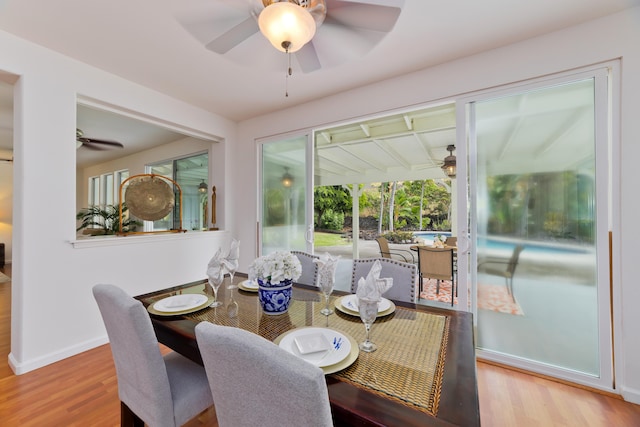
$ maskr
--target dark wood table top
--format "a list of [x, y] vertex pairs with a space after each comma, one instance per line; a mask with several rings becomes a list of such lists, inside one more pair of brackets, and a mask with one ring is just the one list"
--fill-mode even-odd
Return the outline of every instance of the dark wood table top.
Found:
[[[395, 302], [397, 311], [385, 320], [392, 326], [397, 312], [401, 311], [405, 316], [417, 312], [445, 316], [448, 320], [448, 337], [445, 343], [446, 350], [436, 417], [395, 399], [385, 398], [385, 396], [344, 380], [338, 375], [326, 375], [335, 426], [479, 426], [480, 422], [472, 318], [470, 313], [399, 302]], [[273, 318], [282, 317], [261, 315], [256, 293], [226, 289], [228, 278], [218, 292], [218, 298], [226, 305], [217, 309], [215, 316], [202, 310], [209, 320], [217, 323], [242, 327], [265, 336], [261, 329], [255, 326], [264, 322], [278, 322]], [[198, 321], [188, 316], [150, 316], [159, 342], [197, 363], [202, 364], [195, 337], [195, 327]], [[206, 290], [206, 280], [202, 280], [135, 297], [147, 306], [164, 297], [198, 287]], [[298, 297], [307, 300], [314, 297], [318, 307], [323, 306], [321, 296], [314, 288], [302, 285], [295, 285], [294, 300], [298, 289]], [[231, 295], [238, 306], [240, 320], [228, 318], [225, 307], [231, 300]], [[246, 276], [237, 274], [235, 283], [245, 280]], [[348, 316], [339, 311], [330, 316]], [[336, 296], [346, 293], [335, 291]], [[291, 324], [290, 329], [297, 327]], [[273, 336], [266, 337], [273, 340]]]

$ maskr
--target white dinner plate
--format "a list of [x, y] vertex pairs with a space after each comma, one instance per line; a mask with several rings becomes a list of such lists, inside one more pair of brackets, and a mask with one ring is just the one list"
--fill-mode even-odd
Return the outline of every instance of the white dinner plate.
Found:
[[[293, 330], [281, 338], [279, 345], [281, 348], [310, 363], [321, 368], [339, 363], [349, 356], [351, 352], [351, 342], [347, 336], [333, 329], [316, 327], [306, 327]], [[329, 344], [329, 348], [325, 350], [314, 351], [303, 354], [299, 350], [297, 342], [301, 338], [303, 343], [307, 337], [313, 337], [313, 335], [318, 333], [323, 334]]]
[[174, 312], [179, 312], [197, 307], [207, 302], [208, 298], [207, 295], [201, 294], [181, 294], [165, 298], [157, 302], [152, 306], [155, 310], [169, 313]]
[[243, 290], [251, 292], [257, 292], [258, 290], [258, 282], [255, 280], [245, 280], [240, 283], [239, 283], [238, 287]]
[[[341, 302], [342, 306], [350, 310], [355, 312], [359, 312], [357, 296], [354, 294], [343, 297]], [[383, 297], [378, 304], [378, 314], [387, 310], [391, 307], [391, 301]]]

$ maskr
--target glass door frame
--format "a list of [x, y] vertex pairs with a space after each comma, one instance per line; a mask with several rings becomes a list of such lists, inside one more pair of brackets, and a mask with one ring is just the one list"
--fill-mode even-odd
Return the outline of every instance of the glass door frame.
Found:
[[256, 248], [258, 256], [263, 256], [263, 235], [264, 199], [263, 189], [264, 181], [264, 162], [263, 147], [267, 144], [271, 144], [298, 138], [305, 138], [305, 162], [304, 166], [305, 174], [305, 228], [304, 239], [306, 248], [292, 248], [290, 249], [303, 250], [309, 253], [313, 253], [313, 247], [314, 243], [313, 238], [314, 223], [313, 210], [313, 176], [314, 171], [313, 154], [313, 133], [310, 129], [296, 132], [281, 134], [266, 138], [256, 140], [257, 160], [256, 170], [258, 171], [257, 177], [258, 199], [257, 207], [256, 242]]
[[620, 97], [619, 78], [619, 65], [617, 60], [572, 71], [478, 92], [456, 99], [457, 147], [457, 175], [458, 211], [457, 220], [460, 228], [458, 241], [459, 253], [458, 263], [459, 309], [464, 310], [468, 303], [477, 327], [477, 257], [472, 243], [476, 240], [477, 225], [474, 213], [477, 205], [475, 194], [469, 190], [475, 187], [473, 180], [476, 175], [477, 153], [472, 142], [475, 138], [475, 118], [474, 103], [481, 101], [588, 78], [594, 78], [596, 162], [597, 220], [598, 285], [599, 377], [594, 376], [485, 350], [478, 349], [476, 355], [480, 358], [608, 391], [615, 390], [615, 376], [621, 375], [613, 356], [621, 354], [618, 348], [614, 353], [614, 331], [619, 329], [621, 321], [615, 307], [620, 305], [619, 291], [610, 285], [610, 277], [616, 278], [619, 274], [609, 260], [609, 232], [613, 232], [613, 239], [617, 240], [619, 219], [611, 207], [619, 205], [620, 176], [613, 172], [619, 170], [619, 122], [610, 118], [620, 117], [617, 110]]

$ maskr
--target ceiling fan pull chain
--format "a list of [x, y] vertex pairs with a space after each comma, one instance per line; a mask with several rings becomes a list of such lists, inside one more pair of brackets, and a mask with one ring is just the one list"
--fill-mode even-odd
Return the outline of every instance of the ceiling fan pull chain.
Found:
[[282, 45], [285, 49], [286, 54], [287, 58], [287, 73], [285, 77], [285, 97], [288, 97], [288, 78], [291, 74], [292, 76], [291, 59], [291, 54], [289, 50], [291, 43], [287, 41], [283, 41]]

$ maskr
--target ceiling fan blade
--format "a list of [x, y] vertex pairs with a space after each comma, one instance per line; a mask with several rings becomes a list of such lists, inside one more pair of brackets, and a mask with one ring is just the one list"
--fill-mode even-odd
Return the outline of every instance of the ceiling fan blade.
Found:
[[312, 41], [310, 41], [294, 54], [303, 73], [309, 73], [317, 70], [321, 68], [321, 65], [316, 51]]
[[375, 4], [358, 3], [338, 0], [327, 0], [327, 14], [326, 21], [353, 27], [383, 32], [389, 32], [393, 29], [402, 10], [400, 7], [386, 6]]
[[251, 16], [221, 35], [206, 45], [207, 49], [220, 54], [224, 54], [239, 44], [252, 35], [258, 32], [259, 28], [255, 18]]
[[81, 145], [89, 149], [96, 150], [108, 150], [114, 148], [124, 148], [124, 145], [122, 143], [114, 141], [100, 140], [89, 138], [82, 137], [77, 140], [83, 143]]

